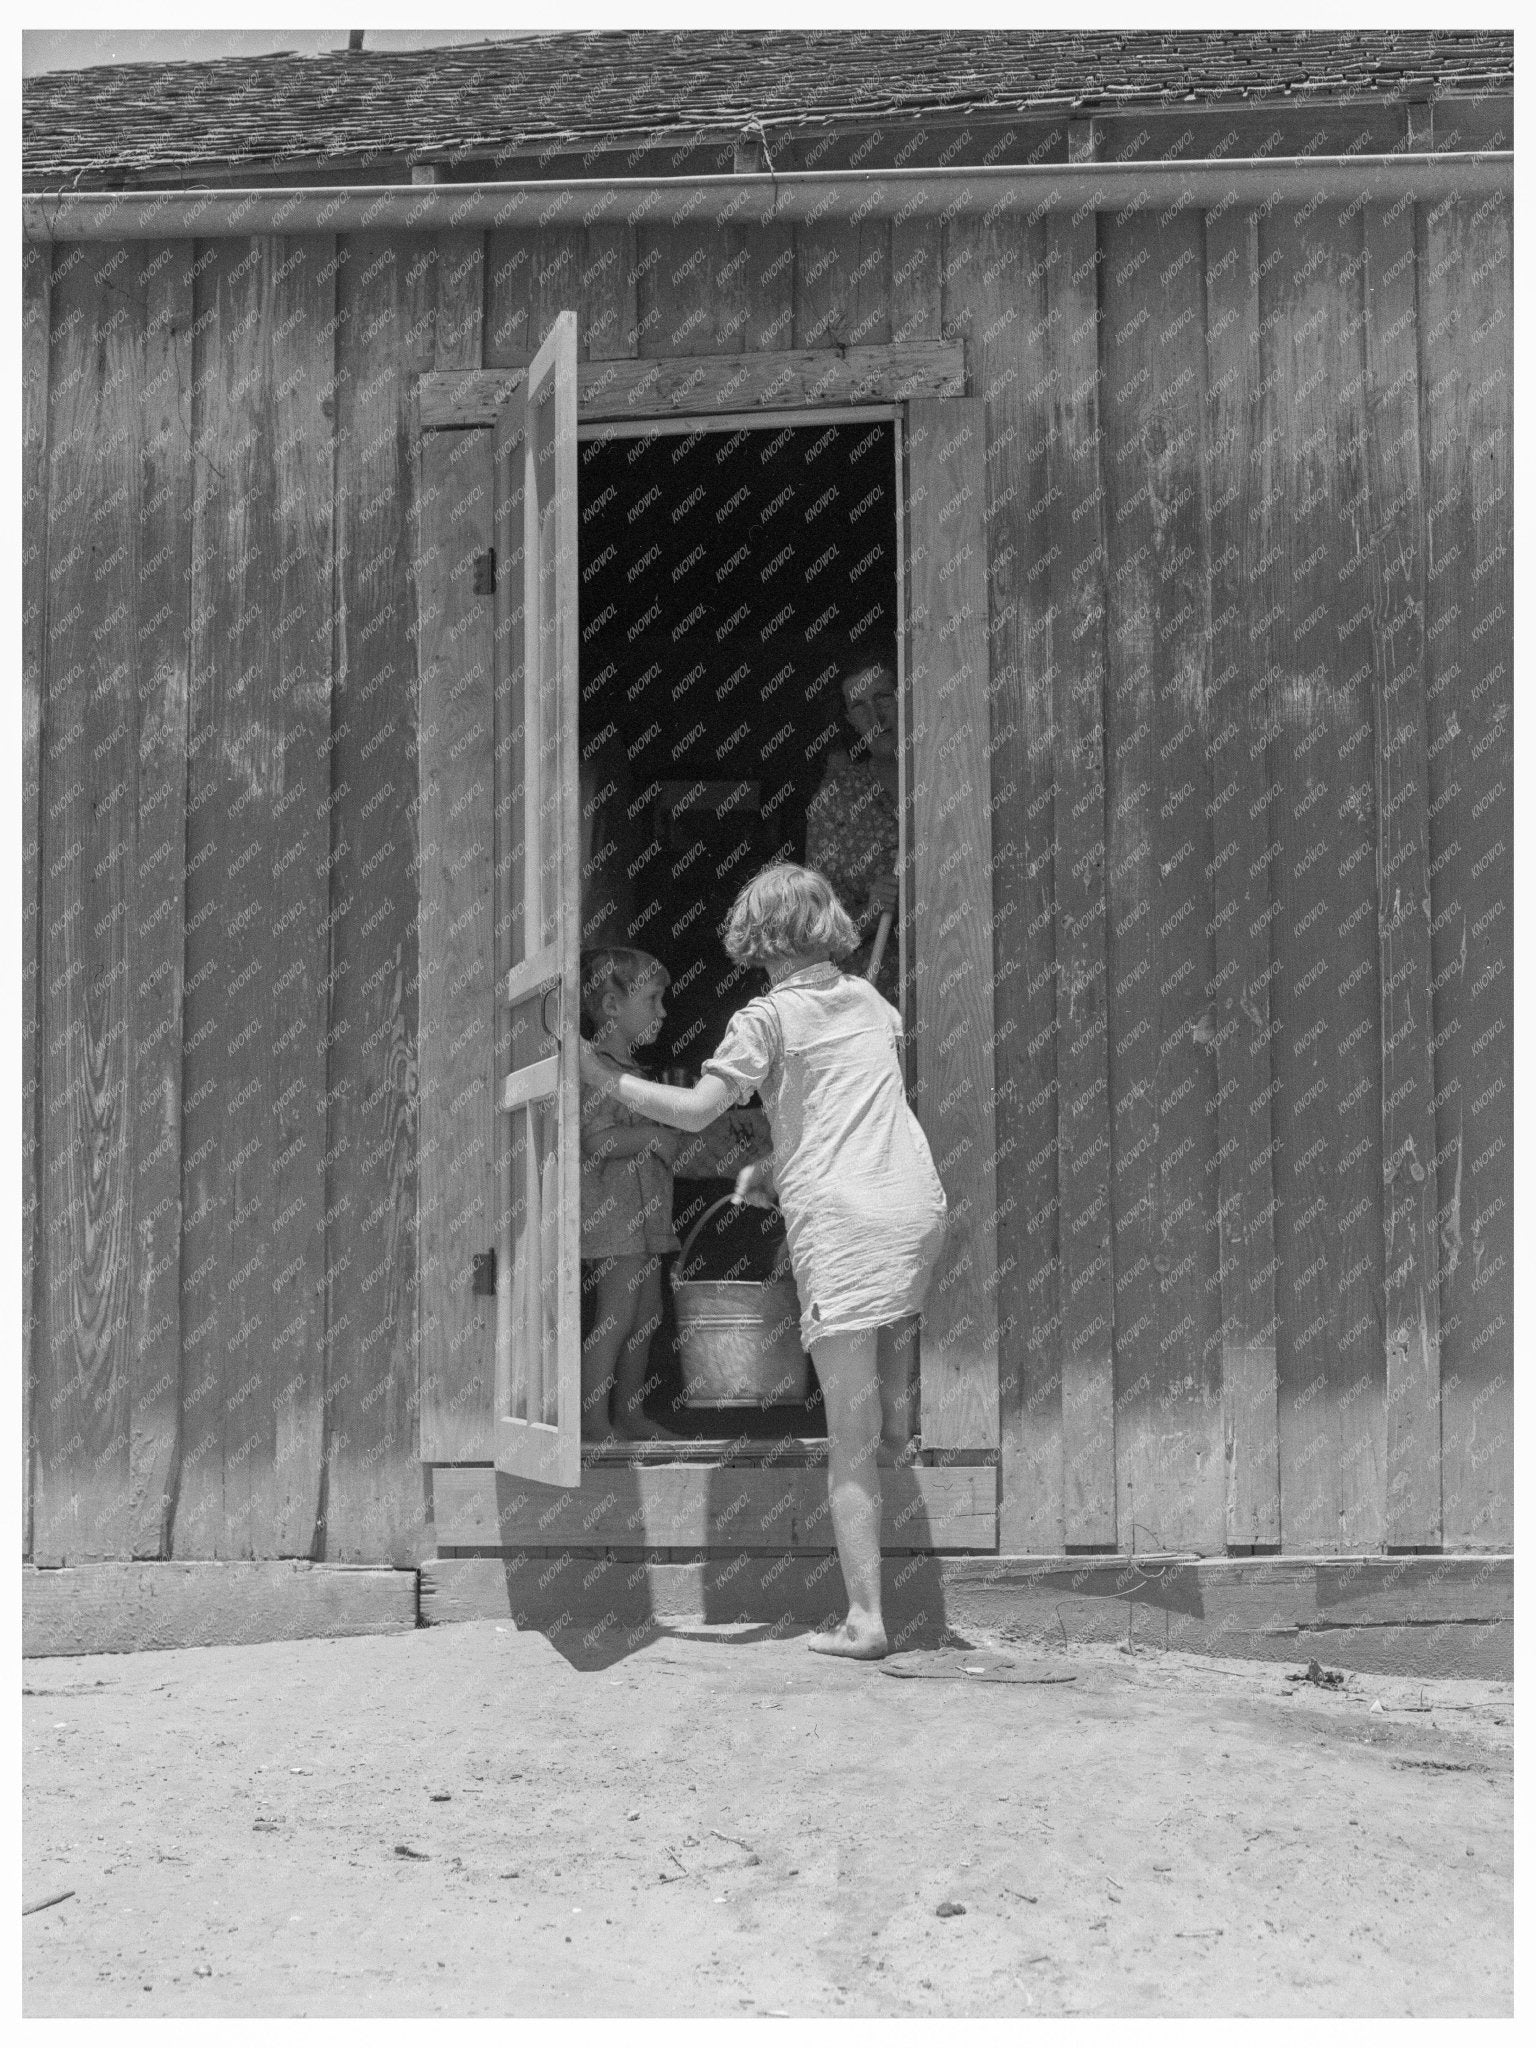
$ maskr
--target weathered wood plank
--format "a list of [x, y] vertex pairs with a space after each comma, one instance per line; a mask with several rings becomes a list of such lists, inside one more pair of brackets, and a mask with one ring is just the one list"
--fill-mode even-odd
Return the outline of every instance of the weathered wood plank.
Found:
[[1364, 409], [1359, 224], [1352, 249], [1340, 241], [1333, 219], [1279, 210], [1261, 224], [1264, 435], [1251, 642], [1254, 671], [1263, 681], [1273, 775], [1267, 787], [1274, 872], [1270, 945], [1277, 971], [1274, 1000], [1278, 1214], [1279, 1412], [1282, 1539], [1288, 1551], [1369, 1547], [1385, 1540], [1386, 1384], [1378, 1302], [1382, 1268], [1378, 969], [1370, 936], [1376, 905], [1369, 601], [1364, 586]]
[[1211, 934], [1217, 954], [1207, 985], [1206, 1050], [1214, 1056], [1219, 1174], [1218, 1227], [1226, 1481], [1225, 1538], [1230, 1545], [1280, 1542], [1276, 1353], [1271, 959], [1268, 912], [1272, 863], [1266, 860], [1269, 765], [1262, 712], [1250, 692], [1249, 595], [1254, 565], [1255, 460], [1259, 396], [1258, 224], [1254, 217], [1229, 208], [1206, 222], [1206, 331], [1209, 420], [1207, 502], [1211, 661]]
[[1366, 401], [1370, 426], [1366, 444], [1367, 538], [1375, 733], [1376, 893], [1378, 907], [1387, 1434], [1385, 1532], [1387, 1545], [1439, 1547], [1440, 1538], [1439, 1302], [1430, 954], [1429, 836], [1423, 652], [1424, 539], [1421, 481], [1414, 210], [1369, 205], [1364, 209]]
[[42, 1057], [40, 1036], [39, 951], [42, 721], [47, 614], [48, 508], [47, 444], [50, 316], [53, 257], [52, 245], [29, 243], [23, 249], [22, 399], [22, 674], [21, 685], [22, 809], [21, 969], [22, 1287], [22, 1398], [21, 1475], [22, 1555], [30, 1558], [32, 1545], [33, 1404], [39, 1360], [35, 1349], [41, 1304], [38, 1288], [41, 1152], [40, 1123]]
[[477, 228], [437, 234], [433, 240], [435, 287], [433, 322], [433, 366], [439, 371], [477, 372], [482, 366], [485, 301], [485, 234]]
[[[962, 344], [926, 340], [846, 350], [769, 351], [747, 356], [699, 354], [634, 361], [583, 362], [580, 371], [580, 417], [594, 419], [789, 408], [806, 404], [848, 405], [961, 395], [966, 387]], [[492, 423], [497, 407], [519, 380], [500, 370], [433, 372], [419, 379], [422, 429], [465, 429]], [[493, 338], [529, 332], [537, 315], [494, 317], [486, 340], [489, 354]], [[492, 266], [493, 309], [512, 285]], [[510, 353], [514, 344], [503, 338], [499, 351]], [[532, 349], [508, 370], [532, 358]]]
[[636, 229], [628, 224], [596, 224], [588, 231], [585, 260], [580, 279], [578, 346], [583, 358], [598, 361], [630, 357], [635, 353], [637, 310]]
[[[1180, 217], [1136, 226], [1110, 217], [1100, 229], [1104, 447], [1107, 493], [1110, 682], [1105, 749], [1109, 819], [1109, 1075], [1114, 1155], [1117, 1528], [1154, 1548], [1219, 1549], [1225, 1530], [1213, 1065], [1199, 1037], [1214, 960], [1206, 906], [1211, 843], [1209, 597], [1205, 525], [1205, 394], [1201, 223]], [[1187, 351], [1174, 345], [1181, 333], [1195, 337]]]
[[[1088, 1572], [1079, 1557], [1010, 1558], [939, 1554], [923, 1559], [886, 1558], [884, 1603], [888, 1622], [909, 1648], [925, 1625], [933, 1641], [949, 1630], [998, 1629], [1072, 1648], [1085, 1641], [1135, 1641], [1201, 1654], [1294, 1664], [1310, 1657], [1382, 1674], [1492, 1679], [1512, 1677], [1512, 1559], [1434, 1559], [1439, 1584], [1391, 1579], [1392, 1567], [1429, 1561], [1367, 1559], [1297, 1566], [1288, 1559], [1255, 1578], [1239, 1561], [1216, 1559], [1147, 1565], [1141, 1558], [1096, 1559]], [[753, 1555], [679, 1563], [619, 1554], [596, 1557], [575, 1547], [513, 1551], [502, 1557], [428, 1559], [420, 1570], [420, 1615], [427, 1625], [491, 1618], [533, 1630], [730, 1622], [817, 1623], [841, 1592], [833, 1553]]]
[[[634, 1628], [637, 1643], [675, 1624], [770, 1624], [777, 1628], [835, 1623], [846, 1612], [846, 1598], [835, 1552], [755, 1556], [743, 1551], [729, 1558], [679, 1563], [611, 1555], [597, 1558], [573, 1550], [545, 1556], [522, 1551], [499, 1558], [440, 1558], [423, 1563], [419, 1605], [423, 1624], [438, 1625], [492, 1617], [524, 1630]], [[892, 1554], [883, 1562], [883, 1609], [889, 1635], [904, 1648], [943, 1640], [943, 1559], [936, 1555], [907, 1558]]]
[[1045, 653], [1049, 495], [1044, 226], [1005, 220], [986, 225], [966, 215], [945, 229], [944, 329], [966, 345], [973, 387], [985, 406], [991, 730], [989, 735], [996, 1110], [989, 1148], [996, 1151], [1001, 1452], [1000, 1542], [1008, 1551], [1056, 1548], [1064, 1541], [1059, 1299], [1057, 1290], [1056, 1003], [1054, 975], [1053, 706]]
[[193, 504], [191, 725], [186, 889], [182, 1467], [175, 1544], [179, 1556], [310, 1555], [319, 1539], [323, 1462], [326, 1036], [334, 911], [330, 904], [333, 443], [324, 407], [333, 393], [335, 264], [333, 240], [266, 238], [211, 245], [196, 287], [193, 433], [198, 455]]
[[24, 1571], [22, 1585], [23, 1656], [71, 1656], [413, 1631], [419, 1621], [416, 1571], [344, 1569], [290, 1561], [226, 1562], [99, 1563], [78, 1568]]
[[189, 685], [188, 612], [192, 544], [191, 341], [193, 290], [190, 243], [145, 244], [141, 288], [145, 298], [144, 370], [141, 397], [136, 649], [138, 702], [135, 927], [130, 941], [134, 1007], [130, 1150], [135, 1217], [132, 1244], [135, 1333], [129, 1365], [129, 1547], [134, 1558], [168, 1557], [176, 1488], [180, 1420], [184, 886]]
[[985, 409], [978, 399], [914, 400], [908, 410], [908, 612], [912, 714], [910, 756], [914, 803], [913, 917], [915, 930], [918, 1111], [949, 1201], [949, 1236], [922, 1315], [921, 1434], [934, 1447], [992, 1447], [998, 1442], [994, 1013], [990, 922], [991, 860], [985, 506]]
[[1442, 1500], [1444, 1541], [1475, 1548], [1504, 1548], [1513, 1533], [1514, 1195], [1512, 919], [1514, 870], [1512, 423], [1512, 237], [1508, 203], [1441, 205], [1423, 212], [1420, 269], [1424, 479], [1428, 534], [1426, 618], [1431, 907], [1440, 1280]]
[[707, 220], [640, 226], [636, 242], [636, 353], [647, 360], [677, 358], [680, 370], [689, 367], [687, 359], [700, 355], [727, 356], [741, 369], [755, 353], [782, 350], [794, 341], [795, 246], [793, 225], [737, 218], [741, 203], [715, 211]]
[[826, 221], [797, 223], [795, 231], [793, 346], [801, 350], [884, 345], [890, 338], [891, 220], [877, 213], [861, 221]]
[[1049, 665], [1054, 694], [1055, 766], [1055, 896], [1058, 1153], [1065, 1540], [1070, 1546], [1109, 1545], [1115, 1540], [1113, 1336], [1115, 1294], [1111, 1234], [1111, 1163], [1106, 945], [1104, 708], [1107, 682], [1105, 639], [1106, 568], [1100, 460], [1097, 247], [1094, 216], [1050, 213], [1046, 220], [1047, 314], [1051, 418], [1049, 473], [1052, 494]]
[[135, 1014], [132, 948], [138, 920], [136, 845], [138, 704], [134, 633], [138, 620], [137, 537], [145, 326], [134, 251], [86, 244], [54, 273], [49, 418], [48, 637], [42, 806], [43, 1147], [46, 1310], [38, 1388], [34, 1555], [46, 1562], [125, 1554], [129, 1524], [128, 1435], [134, 1311], [133, 1060]]
[[409, 378], [433, 362], [436, 270], [387, 237], [360, 237], [339, 243], [336, 374], [338, 607], [332, 776], [349, 792], [330, 881], [334, 961], [327, 1034], [328, 1162], [325, 1556], [336, 1562], [413, 1562], [424, 1546], [424, 1492], [417, 1453], [416, 1116], [418, 984], [415, 631], [416, 579], [411, 547], [417, 479]]
[[483, 432], [432, 435], [422, 446], [418, 529], [420, 896], [419, 1152], [420, 1448], [424, 1460], [490, 1456], [494, 1359], [494, 1297], [472, 1293], [473, 1257], [496, 1243], [494, 1091], [495, 945], [492, 738], [494, 730], [493, 602], [474, 590], [473, 561], [492, 541], [491, 437]]
[[[937, 341], [943, 338], [944, 287], [941, 278], [941, 232], [937, 221], [913, 216], [907, 220], [891, 219], [889, 339], [899, 345], [922, 340]], [[1043, 235], [1043, 227], [1032, 230], [1036, 236]]]
[[1484, 1622], [1514, 1618], [1514, 1559], [1510, 1556], [1299, 1558], [1152, 1558], [1126, 1555], [1117, 1558], [1015, 1557], [957, 1559], [945, 1568], [946, 1584], [1005, 1593], [1035, 1589], [1092, 1598], [1176, 1605], [1251, 1632], [1327, 1623], [1364, 1626], [1406, 1622]]
[[[721, 1550], [802, 1549], [827, 1550], [834, 1547], [824, 1471], [671, 1465], [588, 1469], [578, 1490], [507, 1478], [487, 1466], [435, 1467], [432, 1477], [434, 1531], [439, 1548], [554, 1546], [710, 1547]], [[882, 1543], [891, 1550], [994, 1550], [996, 1546], [996, 1469], [989, 1465], [884, 1469]]]
[[[1083, 1559], [943, 1559], [939, 1567], [946, 1624], [952, 1629], [1007, 1627], [1018, 1636], [1052, 1642], [1057, 1650], [1086, 1641], [1126, 1641], [1217, 1657], [1303, 1664], [1312, 1657], [1353, 1670], [1418, 1677], [1508, 1679], [1513, 1677], [1512, 1576], [1474, 1586], [1465, 1566], [1494, 1566], [1499, 1560], [1356, 1559], [1302, 1564], [1291, 1558], [1263, 1561], [1259, 1576], [1240, 1560], [1207, 1559], [1158, 1563], [1136, 1558], [1094, 1560], [1095, 1570], [1070, 1569]], [[1397, 1586], [1370, 1569], [1431, 1563], [1454, 1568], [1443, 1587]], [[1337, 1587], [1356, 1589], [1339, 1599], [1337, 1609], [1331, 1604]]]
[[[578, 228], [554, 227], [542, 230], [519, 228], [491, 230], [486, 242], [486, 313], [482, 360], [488, 369], [520, 368], [530, 363], [561, 310], [578, 310], [578, 345], [585, 329], [582, 273], [586, 266], [587, 236]], [[450, 387], [424, 379], [421, 387], [423, 427], [491, 425], [511, 386], [494, 377], [481, 385]], [[483, 392], [474, 415], [435, 416], [436, 393], [447, 388]], [[606, 311], [612, 288], [601, 270], [591, 280], [590, 289]], [[632, 354], [632, 344], [618, 352]]]

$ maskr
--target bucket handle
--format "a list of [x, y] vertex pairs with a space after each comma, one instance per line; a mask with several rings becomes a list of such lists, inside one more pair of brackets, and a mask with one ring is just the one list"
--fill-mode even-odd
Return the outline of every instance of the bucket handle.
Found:
[[[720, 1198], [705, 1210], [684, 1243], [673, 1272], [673, 1284], [681, 1284], [689, 1255], [696, 1239], [706, 1222], [721, 1209], [735, 1202], [734, 1193]], [[776, 1259], [775, 1271], [779, 1270], [779, 1263]]]

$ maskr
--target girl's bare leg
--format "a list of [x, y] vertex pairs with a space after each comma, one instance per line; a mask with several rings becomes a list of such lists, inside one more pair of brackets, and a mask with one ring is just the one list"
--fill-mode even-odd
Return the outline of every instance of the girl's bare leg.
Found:
[[647, 1391], [646, 1378], [651, 1342], [661, 1320], [660, 1256], [649, 1255], [638, 1272], [631, 1329], [617, 1360], [614, 1408], [614, 1431], [619, 1438], [630, 1440], [671, 1440], [671, 1433], [644, 1415], [643, 1402]]
[[594, 1291], [593, 1326], [582, 1347], [582, 1440], [593, 1444], [610, 1438], [609, 1401], [617, 1360], [635, 1322], [635, 1297], [644, 1261], [640, 1256], [614, 1256], [592, 1261], [583, 1277]]
[[914, 1313], [882, 1326], [878, 1333], [877, 1362], [882, 1415], [881, 1450], [896, 1463], [907, 1461], [915, 1433], [916, 1349], [921, 1317]]
[[823, 1337], [812, 1349], [825, 1406], [828, 1436], [829, 1494], [835, 1537], [849, 1602], [848, 1618], [840, 1629], [809, 1637], [808, 1647], [820, 1653], [863, 1659], [883, 1658], [888, 1647], [881, 1612], [881, 1493], [877, 1454], [882, 1432], [882, 1409], [876, 1361], [876, 1332], [864, 1331]]

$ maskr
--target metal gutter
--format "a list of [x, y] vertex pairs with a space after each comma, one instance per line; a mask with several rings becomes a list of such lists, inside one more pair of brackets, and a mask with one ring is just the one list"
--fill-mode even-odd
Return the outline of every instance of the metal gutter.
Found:
[[1018, 167], [737, 175], [448, 185], [23, 193], [23, 232], [28, 240], [130, 240], [509, 227], [584, 227], [600, 223], [673, 227], [698, 217], [712, 226], [782, 221], [859, 220], [880, 212], [904, 219], [983, 214], [1221, 210], [1230, 205], [1266, 208], [1292, 201], [1309, 206], [1411, 197], [1414, 203], [1513, 192], [1513, 152], [1405, 153], [1387, 155], [1142, 163], [1089, 162]]

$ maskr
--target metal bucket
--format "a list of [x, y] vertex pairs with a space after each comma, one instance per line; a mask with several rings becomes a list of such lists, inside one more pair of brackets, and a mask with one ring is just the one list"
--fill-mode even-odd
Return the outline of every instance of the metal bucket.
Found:
[[768, 1282], [709, 1280], [687, 1282], [679, 1279], [703, 1223], [733, 1199], [727, 1195], [706, 1210], [682, 1248], [672, 1281], [685, 1403], [691, 1406], [713, 1408], [803, 1403], [809, 1390], [809, 1362], [799, 1342], [800, 1304], [791, 1272], [777, 1267]]

